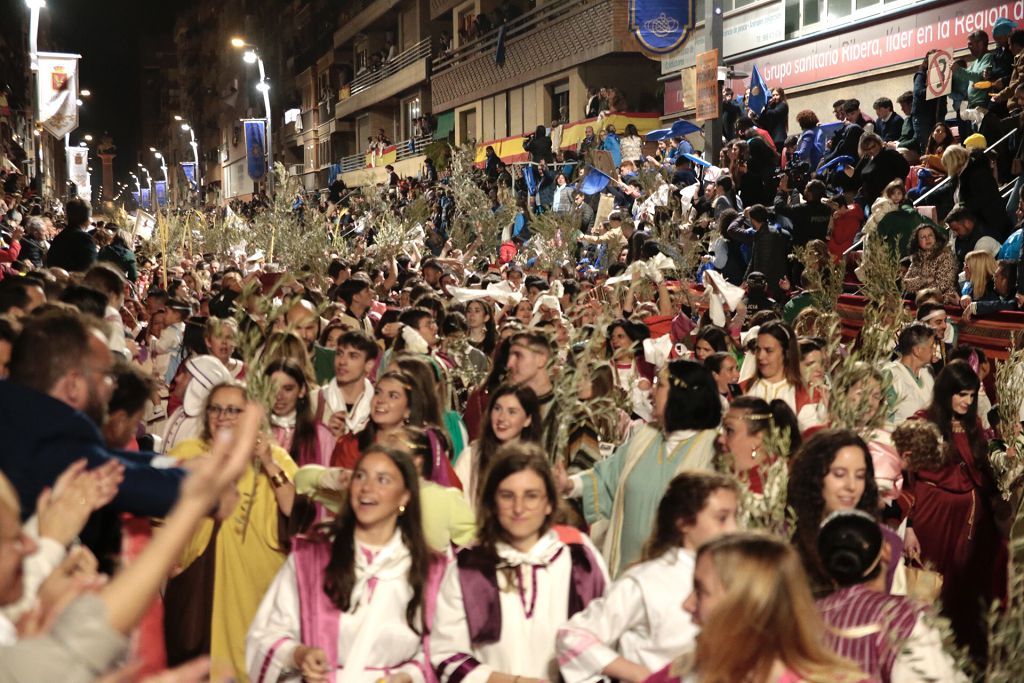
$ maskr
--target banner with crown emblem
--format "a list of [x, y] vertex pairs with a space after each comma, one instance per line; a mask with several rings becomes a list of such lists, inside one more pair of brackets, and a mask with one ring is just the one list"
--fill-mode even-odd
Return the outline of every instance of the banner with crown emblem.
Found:
[[76, 129], [78, 125], [78, 62], [80, 55], [72, 54], [40, 52], [38, 56], [37, 88], [38, 98], [38, 120], [47, 131], [57, 138], [62, 138]]
[[681, 48], [693, 32], [695, 19], [694, 0], [629, 0], [629, 27], [646, 55], [652, 59], [661, 60]]

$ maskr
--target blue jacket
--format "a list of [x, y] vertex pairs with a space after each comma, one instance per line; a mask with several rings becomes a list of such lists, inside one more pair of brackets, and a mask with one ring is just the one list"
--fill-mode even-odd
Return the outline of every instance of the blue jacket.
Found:
[[[23, 520], [35, 513], [37, 498], [44, 487], [51, 486], [57, 478], [73, 461], [85, 457], [91, 470], [113, 458], [121, 460], [125, 467], [124, 479], [115, 498], [108, 508], [116, 512], [127, 512], [143, 516], [164, 517], [176, 501], [184, 471], [179, 469], [156, 469], [148, 465], [154, 454], [136, 453], [108, 449], [98, 428], [85, 414], [54, 398], [8, 381], [0, 381], [0, 431], [3, 435], [3, 446], [0, 450], [0, 470], [11, 481], [19, 496]], [[90, 546], [89, 539], [97, 531], [99, 511], [90, 521], [82, 535], [83, 541]]]

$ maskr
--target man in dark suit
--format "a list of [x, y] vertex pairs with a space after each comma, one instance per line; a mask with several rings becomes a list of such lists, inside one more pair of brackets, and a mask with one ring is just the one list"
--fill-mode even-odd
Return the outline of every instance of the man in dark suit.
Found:
[[61, 268], [70, 272], [83, 272], [95, 263], [98, 252], [97, 244], [86, 231], [89, 226], [91, 211], [89, 203], [79, 197], [67, 202], [65, 209], [67, 225], [53, 241], [47, 254], [46, 266]]
[[876, 118], [874, 123], [875, 131], [886, 143], [899, 141], [904, 121], [903, 117], [894, 112], [893, 103], [888, 97], [880, 97], [872, 104], [876, 114]]
[[0, 467], [18, 493], [23, 519], [35, 513], [38, 495], [75, 461], [85, 457], [91, 470], [116, 458], [125, 466], [124, 478], [113, 503], [93, 515], [80, 538], [99, 558], [107, 555], [101, 549], [112, 534], [116, 540], [118, 514], [125, 512], [147, 517], [164, 517], [177, 499], [183, 471], [175, 468], [157, 469], [151, 465], [154, 455], [108, 449], [100, 430], [106, 416], [107, 404], [114, 389], [113, 359], [100, 328], [76, 311], [58, 310], [27, 318], [22, 333], [12, 346], [9, 379], [0, 383], [0, 428], [4, 435], [4, 446], [0, 450]]

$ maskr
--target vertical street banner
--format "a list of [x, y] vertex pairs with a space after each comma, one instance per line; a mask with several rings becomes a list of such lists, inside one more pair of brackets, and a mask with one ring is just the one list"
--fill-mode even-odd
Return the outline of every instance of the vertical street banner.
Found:
[[40, 52], [38, 56], [37, 88], [39, 121], [47, 132], [58, 138], [62, 138], [76, 129], [78, 125], [78, 62], [80, 55], [72, 54]]
[[151, 208], [151, 193], [149, 188], [142, 188], [141, 193], [140, 202], [140, 206], [144, 208]]
[[141, 206], [141, 199], [139, 191], [131, 191], [131, 195], [137, 207]]
[[68, 163], [68, 178], [77, 188], [78, 196], [88, 199], [91, 195], [90, 178], [88, 170], [89, 158], [88, 148], [79, 147], [67, 147]]
[[160, 207], [166, 206], [168, 201], [167, 190], [167, 182], [162, 180], [154, 182], [154, 188], [156, 196], [157, 205]]
[[718, 118], [720, 113], [721, 93], [718, 78], [719, 53], [717, 49], [698, 54], [696, 58], [696, 120], [703, 121]]
[[643, 53], [651, 59], [661, 60], [681, 48], [693, 32], [695, 20], [694, 0], [628, 0], [629, 8], [629, 28], [639, 44]]
[[194, 162], [181, 162], [180, 164], [185, 178], [193, 190], [197, 189], [196, 170], [196, 166]]
[[247, 162], [247, 171], [250, 178], [255, 181], [263, 180], [267, 174], [266, 153], [266, 136], [265, 119], [249, 119], [243, 121], [244, 128]]

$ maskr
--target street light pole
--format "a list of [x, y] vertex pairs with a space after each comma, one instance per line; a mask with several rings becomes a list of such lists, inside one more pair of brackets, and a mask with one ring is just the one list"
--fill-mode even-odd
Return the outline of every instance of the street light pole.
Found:
[[[722, 0], [705, 0], [705, 6], [704, 51], [718, 50], [718, 61], [719, 67], [723, 60], [723, 21]], [[723, 129], [721, 115], [705, 122], [704, 146], [705, 160], [714, 165], [718, 165], [720, 152], [722, 145]], [[721, 81], [716, 96], [721, 100]]]
[[45, 0], [25, 0], [30, 12], [29, 48], [31, 77], [30, 92], [32, 98], [30, 136], [33, 147], [33, 177], [39, 177], [39, 191], [42, 195], [42, 137], [36, 129], [39, 114], [37, 73], [38, 69], [38, 37], [39, 13], [46, 5]]
[[268, 194], [272, 195], [274, 188], [274, 167], [272, 137], [272, 119], [269, 94], [270, 86], [266, 78], [265, 65], [256, 47], [239, 37], [231, 38], [230, 44], [237, 49], [248, 48], [243, 55], [243, 60], [247, 63], [257, 63], [259, 72], [260, 80], [256, 87], [263, 95], [266, 120], [266, 152], [268, 171], [267, 184]]

